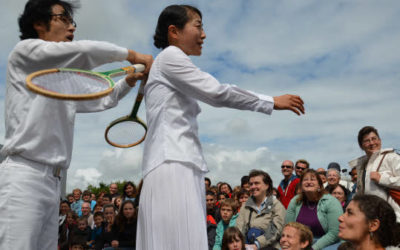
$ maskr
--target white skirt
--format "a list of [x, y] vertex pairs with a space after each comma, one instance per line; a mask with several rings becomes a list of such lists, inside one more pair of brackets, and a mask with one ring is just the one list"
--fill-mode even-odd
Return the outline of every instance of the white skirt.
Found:
[[136, 250], [208, 250], [208, 245], [206, 227], [206, 208], [205, 195], [204, 172], [190, 166], [177, 162], [168, 162], [161, 165], [146, 175], [144, 179], [140, 197], [137, 234], [136, 241]]

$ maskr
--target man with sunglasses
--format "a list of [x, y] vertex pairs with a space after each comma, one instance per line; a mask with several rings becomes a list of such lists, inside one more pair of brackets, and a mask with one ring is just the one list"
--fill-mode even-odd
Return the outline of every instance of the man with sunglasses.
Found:
[[295, 168], [295, 172], [297, 177], [300, 178], [302, 174], [304, 171], [305, 170], [309, 168], [309, 162], [304, 159], [300, 159], [296, 161]]
[[282, 162], [281, 167], [281, 171], [284, 177], [284, 178], [280, 183], [278, 187], [278, 191], [280, 195], [280, 201], [284, 206], [286, 210], [291, 200], [296, 194], [295, 192], [296, 186], [299, 182], [301, 180], [294, 175], [293, 174], [293, 170], [294, 166], [293, 162], [289, 160], [286, 160]]
[[[73, 41], [76, 24], [72, 18], [74, 7], [71, 3], [61, 0], [32, 0], [27, 2], [23, 13], [18, 20], [21, 33], [21, 40], [10, 54], [8, 63], [5, 108], [5, 142], [1, 152], [6, 157], [0, 167], [0, 249], [34, 250], [39, 249], [57, 249], [58, 214], [61, 180], [66, 172], [71, 160], [75, 114], [79, 112], [92, 112], [104, 110], [116, 106], [119, 100], [126, 95], [135, 84], [137, 79], [142, 79], [149, 70], [152, 62], [152, 56], [139, 53], [107, 42], [89, 41]], [[78, 102], [57, 100], [34, 94], [25, 87], [26, 75], [39, 70], [64, 67], [90, 70], [103, 64], [125, 60], [133, 63], [142, 63], [146, 65], [145, 73], [131, 74], [117, 83], [112, 93], [106, 97], [90, 101]]]

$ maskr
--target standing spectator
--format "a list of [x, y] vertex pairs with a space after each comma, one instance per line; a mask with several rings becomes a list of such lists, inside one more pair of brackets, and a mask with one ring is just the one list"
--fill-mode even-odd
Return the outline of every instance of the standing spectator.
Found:
[[129, 200], [126, 200], [122, 203], [120, 211], [117, 216], [113, 225], [112, 224], [112, 229], [113, 239], [111, 243], [111, 247], [119, 249], [120, 248], [127, 250], [134, 250], [136, 241], [137, 219], [137, 214], [134, 205], [133, 201]]
[[296, 196], [295, 196], [289, 204], [286, 215], [285, 222], [298, 222], [303, 224], [309, 226], [313, 234], [315, 241], [312, 246], [313, 250], [326, 249], [336, 249], [339, 244], [335, 244], [339, 241], [338, 235], [338, 218], [343, 212], [342, 207], [337, 199], [329, 194], [326, 194], [326, 191], [323, 187], [322, 181], [314, 169], [307, 169], [302, 175], [300, 181], [302, 193]]
[[302, 174], [305, 171], [303, 170], [309, 169], [310, 164], [309, 164], [307, 160], [303, 159], [300, 159], [296, 161], [295, 165], [295, 169], [296, 177], [300, 178]]
[[213, 249], [214, 250], [221, 250], [222, 242], [223, 235], [225, 230], [229, 227], [232, 227], [236, 225], [236, 220], [238, 216], [237, 211], [237, 205], [236, 201], [230, 198], [228, 198], [221, 203], [220, 211], [221, 221], [217, 224], [215, 243]]
[[111, 195], [111, 199], [113, 199], [121, 195], [118, 192], [118, 185], [115, 183], [111, 183], [109, 186], [109, 194]]
[[400, 242], [399, 234], [400, 236], [399, 224], [396, 224], [396, 216], [392, 207], [383, 199], [374, 195], [356, 195], [348, 206], [345, 213], [339, 217], [340, 224], [339, 229], [339, 237], [344, 240], [351, 242], [356, 249], [369, 249], [373, 250], [384, 249], [389, 246], [398, 246]]
[[59, 220], [59, 225], [63, 224], [66, 218], [66, 214], [71, 210], [69, 205], [68, 201], [64, 200], [60, 202]]
[[313, 235], [310, 229], [306, 226], [300, 223], [295, 222], [291, 222], [287, 224], [286, 224], [283, 230], [281, 239], [280, 240], [281, 249], [300, 250], [312, 250], [311, 246], [313, 242]]
[[249, 175], [250, 179], [249, 183], [251, 196], [241, 209], [237, 219], [236, 224], [240, 231], [245, 235], [247, 247], [251, 249], [278, 248], [279, 246], [279, 237], [284, 224], [285, 210], [284, 206], [272, 194], [273, 183], [271, 178], [266, 172], [259, 170], [252, 170]]
[[349, 175], [350, 173], [352, 185], [350, 189], [350, 192], [348, 200], [349, 202], [356, 193], [357, 189], [357, 177], [358, 179], [357, 171], [356, 167], [353, 167], [350, 172]]
[[[358, 138], [358, 143], [360, 147], [365, 153], [365, 155], [350, 162], [349, 163], [350, 167], [356, 167], [358, 175], [357, 184], [357, 194], [373, 194], [386, 200], [393, 208], [396, 214], [397, 222], [400, 223], [400, 206], [388, 193], [387, 189], [400, 189], [400, 156], [393, 148], [382, 149], [382, 143], [377, 129], [371, 126], [366, 126], [359, 131]], [[377, 170], [380, 165], [379, 173]]]
[[128, 182], [127, 181], [123, 187], [123, 190], [122, 201], [129, 200], [134, 201], [136, 196], [136, 191], [137, 193], [136, 187], [133, 182], [129, 181]]
[[81, 208], [81, 204], [82, 206], [83, 200], [81, 199], [82, 191], [78, 188], [74, 189], [73, 192], [74, 201], [71, 205], [71, 210], [75, 212], [76, 214], [80, 214]]
[[284, 179], [281, 181], [277, 189], [279, 193], [279, 195], [280, 199], [286, 210], [292, 198], [296, 195], [295, 190], [297, 183], [299, 183], [300, 179], [296, 177], [293, 173], [293, 169], [294, 165], [292, 161], [288, 160], [286, 160], [282, 162], [281, 169]]

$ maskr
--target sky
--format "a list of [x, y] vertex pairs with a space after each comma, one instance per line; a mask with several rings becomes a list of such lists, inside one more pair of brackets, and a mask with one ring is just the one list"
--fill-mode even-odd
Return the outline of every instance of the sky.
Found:
[[[107, 41], [156, 57], [160, 51], [154, 47], [152, 38], [158, 17], [163, 8], [171, 4], [191, 4], [202, 10], [204, 27], [207, 36], [201, 57], [192, 57], [193, 62], [204, 71], [209, 72], [223, 83], [233, 84], [245, 89], [272, 96], [290, 93], [300, 95], [305, 103], [306, 115], [298, 116], [289, 111], [274, 111], [271, 116], [260, 113], [213, 107], [200, 103], [202, 111], [198, 118], [200, 139], [210, 172], [205, 175], [213, 182], [225, 181], [234, 186], [239, 185], [241, 176], [248, 174], [251, 169], [262, 169], [270, 174], [276, 187], [282, 178], [280, 167], [282, 161], [304, 158], [309, 161], [311, 168], [326, 168], [330, 162], [338, 162], [343, 169], [348, 168], [347, 162], [364, 154], [357, 144], [357, 133], [363, 126], [372, 125], [379, 130], [383, 147], [400, 148], [400, 97], [400, 53], [398, 48], [400, 43], [400, 1], [360, 1], [329, 1], [311, 0], [297, 1], [209, 0], [195, 1], [81, 0], [75, 19], [78, 25], [75, 34], [76, 41], [85, 39]], [[90, 184], [107, 183], [120, 180], [130, 180], [136, 183], [142, 178], [141, 169], [143, 145], [127, 149], [114, 148], [104, 141], [104, 130], [111, 121], [130, 112], [136, 95], [136, 87], [115, 108], [103, 112], [77, 115], [75, 123], [74, 148], [67, 180], [67, 193], [77, 187], [84, 189]], [[26, 2], [21, 0], [1, 0], [0, 15], [0, 101], [0, 144], [4, 144], [4, 104], [7, 56], [19, 40], [17, 20]], [[104, 71], [129, 64], [125, 62], [105, 65], [97, 69]], [[145, 120], [145, 106], [143, 102], [138, 116]]]

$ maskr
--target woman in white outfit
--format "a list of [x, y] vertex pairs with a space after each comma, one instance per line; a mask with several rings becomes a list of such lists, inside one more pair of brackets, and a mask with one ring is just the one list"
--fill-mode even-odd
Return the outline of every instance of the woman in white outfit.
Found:
[[199, 10], [191, 6], [185, 5], [172, 5], [164, 9], [159, 18], [154, 39], [155, 46], [162, 49], [151, 69], [145, 91], [146, 111], [148, 127], [148, 132], [145, 144], [143, 162], [143, 172], [144, 180], [140, 198], [137, 241], [136, 250], [191, 249], [208, 249], [206, 229], [206, 209], [204, 179], [204, 175], [208, 170], [203, 155], [197, 131], [198, 127], [196, 117], [201, 112], [197, 100], [219, 107], [223, 106], [238, 109], [257, 111], [270, 115], [273, 109], [287, 109], [291, 110], [299, 115], [304, 112], [303, 102], [299, 96], [287, 95], [276, 97], [265, 96], [241, 89], [232, 85], [221, 84], [209, 74], [202, 71], [191, 62], [190, 55], [201, 55], [202, 45], [206, 36], [202, 27], [202, 16]]

